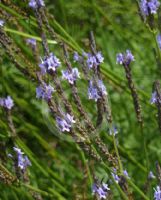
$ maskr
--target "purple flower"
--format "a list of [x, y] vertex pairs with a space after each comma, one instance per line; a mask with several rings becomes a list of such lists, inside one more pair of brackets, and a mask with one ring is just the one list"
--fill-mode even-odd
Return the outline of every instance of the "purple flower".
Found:
[[148, 7], [150, 11], [151, 14], [156, 14], [158, 9], [160, 5], [160, 2], [157, 0], [152, 0], [148, 2]]
[[156, 178], [152, 171], [150, 171], [148, 177], [148, 179], [155, 179]]
[[38, 86], [36, 89], [36, 98], [40, 99], [41, 97], [42, 99], [43, 95], [44, 91], [42, 86]]
[[16, 148], [18, 147], [13, 147], [13, 148], [17, 155], [17, 161], [18, 163], [17, 164], [19, 168], [23, 171], [29, 166], [31, 166], [31, 163], [26, 155], [25, 157], [24, 154], [21, 150], [22, 149]]
[[96, 59], [95, 56], [94, 56], [89, 53], [88, 52], [88, 57], [86, 61], [88, 67], [91, 68], [95, 65], [97, 65]]
[[114, 137], [117, 133], [118, 135], [118, 130], [114, 124], [111, 129], [110, 127], [109, 134], [110, 135], [114, 134]]
[[118, 184], [120, 180], [120, 178], [117, 174], [117, 172], [116, 168], [113, 168], [113, 172], [111, 172], [111, 174], [116, 183]]
[[34, 38], [30, 38], [26, 40], [26, 43], [34, 47], [36, 46], [36, 40]]
[[8, 98], [0, 98], [0, 106], [4, 107], [10, 110], [14, 105], [14, 103], [11, 97], [9, 96], [6, 97]]
[[42, 74], [45, 74], [46, 72], [51, 70], [51, 71], [55, 72], [58, 67], [59, 67], [61, 63], [59, 59], [52, 53], [50, 53], [50, 55], [42, 60], [42, 61], [39, 65], [39, 66], [41, 69]]
[[73, 123], [75, 123], [75, 120], [72, 118], [75, 118], [67, 113], [65, 116], [65, 113], [63, 117], [58, 117], [60, 116], [56, 117], [57, 128], [58, 127], [61, 132], [66, 132], [64, 131], [70, 132], [70, 130], [72, 126]]
[[67, 80], [69, 80], [67, 81], [71, 84], [75, 84], [74, 83], [78, 78], [80, 78], [80, 76], [79, 72], [77, 68], [73, 68], [71, 72], [67, 71], [69, 70], [63, 71], [62, 72], [62, 77]]
[[30, 161], [27, 156], [24, 156], [24, 166], [25, 170], [27, 167], [32, 165]]
[[46, 62], [45, 61], [41, 59], [41, 64], [40, 62], [39, 66], [41, 70], [41, 74], [43, 75], [47, 73], [47, 69]]
[[154, 188], [155, 192], [154, 193], [154, 199], [157, 200], [161, 200], [161, 190], [159, 186], [157, 186], [155, 190]]
[[30, 0], [29, 4], [29, 8], [30, 7], [33, 9], [37, 9], [39, 7], [44, 7], [45, 5], [43, 0]]
[[0, 19], [0, 27], [3, 27], [5, 22], [3, 22], [5, 21]]
[[116, 63], [122, 65], [124, 61], [124, 55], [122, 53], [118, 53], [116, 57]]
[[151, 104], [153, 104], [157, 103], [157, 92], [155, 90], [152, 94], [151, 101], [150, 99]]
[[92, 80], [90, 80], [88, 90], [88, 98], [90, 99], [92, 99], [96, 101], [101, 97], [98, 95], [98, 90], [97, 89], [94, 85]]
[[98, 189], [96, 184], [94, 183], [92, 186], [92, 192], [94, 195], [97, 191], [97, 189]]
[[130, 178], [126, 169], [125, 171], [124, 169], [123, 173], [125, 177], [126, 175], [126, 178]]
[[108, 192], [110, 189], [107, 184], [103, 183], [100, 185], [98, 185], [94, 183], [92, 187], [92, 194], [94, 194], [98, 195], [100, 199], [106, 199]]
[[41, 98], [46, 100], [50, 100], [52, 97], [53, 92], [55, 91], [53, 87], [50, 85], [45, 84], [47, 83], [43, 83], [43, 84], [36, 88], [36, 98], [41, 99]]
[[130, 65], [131, 62], [134, 61], [134, 57], [131, 52], [130, 50], [126, 50], [126, 53], [122, 54], [123, 53], [118, 53], [116, 56], [116, 63], [122, 65], [127, 65], [125, 66]]
[[74, 62], [78, 62], [80, 59], [80, 57], [78, 53], [76, 52], [75, 51], [73, 56]]
[[0, 106], [3, 107], [4, 105], [4, 98], [0, 98]]
[[134, 61], [134, 57], [131, 52], [130, 50], [126, 50], [126, 55], [125, 59], [128, 66], [130, 63], [130, 62]]
[[98, 87], [101, 92], [101, 95], [104, 95], [102, 96], [107, 95], [107, 93], [105, 85], [104, 85], [102, 80], [98, 80]]
[[100, 199], [106, 199], [106, 194], [108, 193], [101, 188], [103, 187], [99, 187], [97, 190], [97, 192], [99, 196]]
[[16, 147], [13, 147], [14, 151], [18, 154], [20, 154], [18, 155], [25, 154], [21, 151], [22, 150]]
[[98, 64], [103, 63], [104, 59], [104, 57], [103, 57], [101, 52], [97, 52], [96, 56], [97, 60], [97, 62], [100, 63]]
[[96, 55], [93, 55], [89, 53], [85, 55], [87, 55], [87, 60], [86, 61], [87, 65], [89, 68], [90, 69], [97, 66], [102, 63], [103, 63], [104, 59], [101, 53], [102, 52], [97, 52]]
[[119, 183], [120, 179], [118, 175], [112, 172], [111, 173], [111, 174], [113, 178], [117, 184]]
[[46, 59], [46, 64], [49, 71], [51, 68], [52, 71], [56, 71], [56, 68], [60, 66], [60, 64], [61, 64], [59, 60], [56, 56], [51, 53], [50, 52], [50, 56]]
[[88, 98], [91, 99], [95, 100], [96, 101], [100, 98], [105, 95], [107, 95], [106, 88], [103, 83], [102, 80], [98, 80], [97, 84], [96, 82], [95, 84], [93, 80], [91, 80], [89, 81], [88, 94]]
[[103, 183], [102, 184], [102, 188], [107, 191], [110, 190], [110, 189], [107, 184]]
[[161, 49], [161, 35], [160, 33], [157, 37], [157, 40], [159, 48]]
[[148, 4], [147, 0], [141, 0], [140, 4], [140, 8], [142, 15], [144, 18], [145, 20], [146, 16], [150, 15], [149, 14], [148, 9]]
[[140, 7], [141, 13], [144, 18], [145, 21], [146, 19], [146, 17], [151, 14], [156, 14], [158, 9], [160, 5], [160, 2], [157, 0], [153, 0], [149, 1], [145, 0], [141, 0], [140, 3]]

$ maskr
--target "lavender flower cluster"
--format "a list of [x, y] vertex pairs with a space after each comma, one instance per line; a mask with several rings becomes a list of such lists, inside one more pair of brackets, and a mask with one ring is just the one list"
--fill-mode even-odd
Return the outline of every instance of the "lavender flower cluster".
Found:
[[62, 70], [62, 78], [67, 80], [70, 84], [74, 84], [75, 81], [79, 78], [80, 78], [80, 74], [77, 68], [73, 68], [71, 71], [67, 70]]
[[154, 193], [154, 200], [161, 200], [161, 190], [160, 186], [157, 186]]
[[42, 7], [46, 6], [45, 5], [43, 0], [30, 0], [29, 5], [29, 7], [33, 8], [31, 9], [36, 9]]
[[70, 132], [71, 128], [73, 123], [76, 123], [76, 120], [75, 122], [74, 117], [67, 113], [68, 114], [63, 114], [63, 117], [61, 117], [57, 116], [56, 119], [57, 125], [60, 131], [64, 132], [65, 131]]
[[105, 85], [104, 85], [102, 80], [98, 80], [97, 82], [94, 82], [94, 80], [90, 80], [89, 82], [88, 93], [88, 98], [91, 99], [95, 100], [96, 101], [102, 97], [102, 96], [107, 95], [107, 93]]
[[80, 63], [84, 61], [85, 60], [87, 65], [89, 69], [93, 69], [91, 68], [96, 67], [99, 65], [104, 62], [104, 57], [103, 57], [101, 52], [97, 52], [96, 55], [93, 55], [90, 53], [83, 52], [81, 57], [77, 52], [75, 52], [73, 57], [75, 62], [80, 62]]
[[54, 89], [50, 84], [48, 86], [47, 84], [43, 82], [43, 84], [42, 84], [36, 88], [36, 98], [41, 99], [45, 99], [47, 101], [51, 99], [52, 97], [52, 95], [55, 90]]
[[13, 99], [9, 96], [6, 97], [8, 98], [0, 98], [0, 106], [6, 108], [10, 110], [10, 108], [11, 110], [14, 105]]
[[116, 56], [116, 64], [125, 65], [126, 66], [130, 65], [131, 62], [134, 61], [134, 57], [131, 52], [130, 50], [125, 50], [127, 51], [123, 54], [124, 53], [118, 53]]
[[108, 192], [110, 189], [106, 183], [103, 183], [99, 185], [97, 184], [93, 184], [92, 189], [92, 193], [95, 195], [99, 195], [97, 196], [101, 199], [106, 199], [108, 194]]
[[52, 53], [49, 53], [51, 54], [47, 57], [45, 57], [39, 65], [39, 66], [41, 70], [41, 72], [43, 75], [50, 71], [55, 72], [56, 70], [61, 64], [60, 60]]
[[[89, 70], [93, 68], [97, 68], [102, 62], [103, 64], [104, 58], [101, 52], [97, 52], [96, 55], [92, 55], [91, 53], [87, 53], [83, 52], [81, 57], [77, 52], [75, 52], [73, 57], [75, 62], [79, 62], [81, 63], [85, 61], [86, 64]], [[101, 96], [106, 96], [107, 94], [106, 88], [104, 84], [103, 85], [103, 81], [98, 79], [99, 80], [92, 79], [89, 81], [88, 92], [88, 98], [96, 101], [101, 98], [103, 97]]]
[[159, 99], [158, 95], [157, 97], [157, 92], [155, 90], [152, 94], [150, 102], [152, 103], [150, 104], [156, 104], [157, 102], [158, 100], [161, 105], [161, 99]]
[[26, 40], [26, 42], [27, 44], [32, 46], [35, 47], [36, 45], [36, 39], [32, 38], [30, 38]]
[[21, 150], [22, 149], [16, 148], [18, 147], [13, 147], [13, 148], [17, 155], [17, 164], [18, 168], [24, 172], [28, 166], [31, 166], [31, 163], [27, 156], [25, 155], [24, 154]]
[[[117, 184], [120, 182], [120, 177], [117, 173], [117, 171], [114, 167], [113, 169], [113, 173], [112, 171], [111, 174], [113, 178]], [[127, 170], [125, 170], [124, 169], [123, 174], [126, 178], [130, 179], [129, 175], [128, 174]]]
[[140, 4], [140, 8], [142, 16], [144, 17], [144, 19], [151, 14], [156, 14], [158, 9], [160, 5], [160, 2], [157, 0], [149, 0], [151, 1], [145, 0], [141, 0]]

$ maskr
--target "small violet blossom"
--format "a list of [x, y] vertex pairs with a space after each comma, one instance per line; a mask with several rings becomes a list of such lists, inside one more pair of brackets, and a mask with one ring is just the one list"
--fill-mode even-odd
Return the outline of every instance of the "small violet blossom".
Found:
[[88, 56], [89, 55], [85, 52], [83, 52], [81, 57], [78, 53], [79, 52], [74, 52], [73, 58], [74, 62], [76, 62], [83, 63], [85, 59], [86, 60]]
[[154, 188], [155, 192], [154, 193], [154, 199], [157, 200], [161, 200], [161, 190], [159, 186], [157, 186], [155, 190]]
[[155, 179], [156, 178], [152, 171], [150, 171], [148, 177], [148, 179]]
[[23, 171], [25, 171], [28, 166], [31, 166], [31, 163], [27, 156], [26, 157], [22, 151], [20, 151], [22, 150], [16, 147], [13, 147], [13, 148], [17, 155], [17, 164], [19, 168]]
[[38, 7], [41, 8], [39, 7], [44, 7], [45, 5], [43, 0], [30, 0], [29, 3], [29, 7], [31, 7], [33, 9], [37, 9]]
[[51, 71], [55, 72], [58, 67], [59, 67], [61, 63], [59, 59], [52, 53], [50, 53], [50, 55], [42, 60], [43, 61], [39, 64], [40, 70], [41, 68], [41, 73], [44, 74], [47, 72], [51, 70]]
[[87, 65], [89, 68], [90, 69], [94, 67], [99, 65], [99, 64], [103, 63], [104, 59], [104, 58], [101, 53], [102, 52], [97, 52], [96, 55], [93, 55], [89, 53], [87, 55], [87, 60], [86, 61]]
[[71, 84], [75, 84], [74, 83], [78, 78], [80, 78], [80, 74], [77, 68], [73, 68], [71, 72], [68, 71], [70, 70], [62, 71], [62, 75], [63, 79], [69, 80], [67, 81]]
[[140, 7], [141, 13], [145, 21], [146, 19], [146, 17], [151, 14], [156, 14], [158, 9], [160, 5], [160, 2], [157, 0], [151, 0], [149, 1], [145, 0], [141, 0], [140, 3]]
[[[113, 172], [111, 172], [111, 174], [113, 178], [117, 184], [120, 182], [120, 178], [117, 174], [117, 170], [114, 168], [113, 167]], [[127, 170], [123, 170], [123, 174], [126, 178], [130, 179], [129, 175], [128, 174]]]
[[92, 187], [92, 194], [94, 195], [98, 195], [100, 199], [106, 199], [106, 198], [108, 194], [108, 192], [110, 189], [107, 184], [103, 183], [100, 185], [98, 185], [94, 183]]
[[3, 27], [5, 22], [3, 21], [5, 20], [0, 19], [0, 27]]
[[123, 170], [123, 173], [126, 178], [130, 179], [130, 178], [128, 174], [127, 170]]
[[126, 50], [126, 53], [122, 54], [124, 53], [118, 53], [116, 56], [116, 64], [125, 65], [126, 66], [130, 65], [131, 62], [134, 61], [134, 57], [131, 52], [130, 50]]
[[158, 45], [161, 50], [161, 34], [158, 34], [157, 39]]
[[111, 174], [116, 183], [118, 184], [120, 180], [120, 177], [116, 174], [112, 172], [111, 173]]
[[34, 47], [36, 46], [36, 40], [34, 38], [30, 38], [26, 40], [26, 42], [29, 46], [30, 45]]
[[111, 172], [111, 174], [116, 183], [119, 183], [120, 179], [120, 178], [117, 174], [117, 172], [116, 168], [113, 168], [113, 172]]
[[77, 52], [74, 52], [73, 58], [74, 60], [74, 62], [79, 62], [81, 57], [79, 55]]
[[91, 99], [95, 100], [96, 101], [100, 98], [105, 95], [107, 95], [106, 87], [105, 86], [102, 81], [103, 80], [98, 80], [98, 82], [94, 84], [94, 81], [92, 80], [89, 81], [88, 94], [88, 98]]
[[114, 135], [114, 137], [117, 133], [118, 135], [118, 128], [117, 130], [116, 126], [113, 125], [112, 128], [109, 129], [109, 135], [115, 134]]
[[61, 117], [57, 116], [56, 119], [57, 126], [61, 132], [66, 132], [64, 131], [70, 132], [70, 130], [72, 126], [73, 123], [75, 123], [75, 120], [73, 119], [74, 117], [67, 113], [66, 115], [65, 113], [63, 117]]
[[37, 87], [36, 90], [36, 98], [41, 99], [50, 100], [52, 97], [53, 92], [55, 91], [53, 87], [50, 85], [45, 84], [47, 83], [43, 83], [43, 84]]
[[1, 106], [10, 110], [14, 105], [13, 99], [9, 96], [6, 97], [8, 98], [0, 98], [0, 106]]
[[151, 101], [150, 99], [151, 104], [153, 104], [157, 103], [157, 92], [155, 90], [152, 94]]

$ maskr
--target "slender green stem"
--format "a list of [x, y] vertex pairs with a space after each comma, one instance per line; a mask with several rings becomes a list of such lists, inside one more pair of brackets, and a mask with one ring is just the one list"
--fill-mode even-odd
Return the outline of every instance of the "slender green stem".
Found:
[[141, 128], [141, 132], [143, 143], [144, 151], [146, 162], [147, 174], [149, 171], [149, 161], [147, 149], [146, 142], [146, 138], [145, 138], [143, 126], [139, 127]]
[[[36, 36], [26, 33], [14, 30], [15, 29], [9, 29], [11, 28], [4, 27], [4, 30], [7, 32], [13, 33], [24, 37], [27, 38], [32, 38], [38, 41], [42, 42], [42, 39], [40, 37]], [[48, 40], [46, 41], [50, 44], [56, 44], [57, 42], [53, 40]]]
[[150, 200], [137, 186], [133, 183], [131, 179], [127, 179], [128, 183], [132, 186], [132, 188], [136, 189], [134, 190], [138, 192], [136, 193], [139, 193], [142, 197], [142, 198], [146, 200]]
[[[147, 172], [147, 170], [142, 164], [138, 163], [136, 159], [125, 149], [121, 146], [119, 144], [118, 147], [119, 152], [120, 152], [126, 157], [141, 170], [145, 173]], [[105, 136], [107, 138], [108, 142], [111, 142], [112, 144], [113, 140], [110, 135], [109, 137], [106, 133]]]
[[53, 194], [51, 194], [38, 188], [34, 188], [36, 187], [23, 183], [20, 183], [20, 185], [24, 186], [24, 187], [29, 189], [30, 190], [37, 192], [45, 196], [49, 197], [53, 197]]
[[113, 141], [115, 152], [118, 160], [119, 168], [121, 175], [123, 173], [123, 169], [122, 164], [119, 153], [118, 148], [116, 143], [116, 139], [114, 133], [112, 133]]

